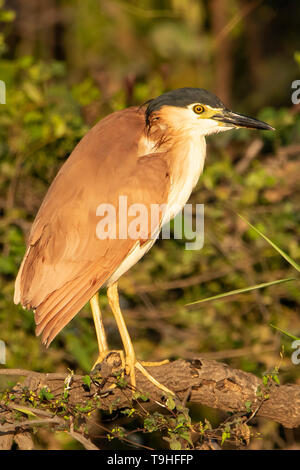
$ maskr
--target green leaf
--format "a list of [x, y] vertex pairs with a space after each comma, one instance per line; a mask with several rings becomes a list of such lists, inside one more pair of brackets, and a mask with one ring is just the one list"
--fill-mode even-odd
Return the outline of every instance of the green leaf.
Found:
[[175, 407], [176, 406], [174, 401], [172, 397], [169, 397], [166, 402], [166, 405], [168, 409], [173, 410]]
[[90, 389], [91, 385], [91, 377], [89, 375], [85, 375], [82, 380], [85, 385]]
[[54, 398], [54, 396], [46, 387], [42, 387], [39, 393], [39, 397], [42, 401], [43, 400], [49, 401]]
[[128, 408], [120, 412], [123, 414], [128, 415], [126, 416], [130, 417], [134, 414], [136, 410], [135, 408], [131, 408], [131, 409]]
[[190, 434], [188, 430], [184, 430], [184, 431], [180, 433], [180, 437], [185, 440], [192, 446], [193, 444], [193, 442], [192, 442]]
[[237, 214], [241, 219], [245, 222], [255, 231], [269, 243], [280, 255], [284, 258], [299, 272], [300, 272], [300, 266], [288, 255], [280, 248], [265, 235], [259, 230], [249, 222], [241, 215]]
[[251, 408], [252, 402], [250, 401], [246, 401], [245, 404], [246, 409], [249, 414], [251, 412]]
[[221, 445], [223, 445], [226, 439], [229, 438], [230, 438], [230, 433], [225, 431], [222, 433], [222, 436]]
[[136, 400], [140, 399], [145, 402], [149, 400], [149, 394], [147, 393], [143, 393], [136, 391], [133, 395], [133, 399]]
[[144, 420], [144, 427], [145, 427], [147, 431], [152, 432], [157, 430], [158, 428], [157, 424], [154, 418], [150, 416]]
[[26, 407], [23, 407], [19, 405], [14, 405], [13, 407], [14, 409], [27, 415], [28, 416], [36, 417], [38, 416]]
[[209, 301], [214, 300], [221, 299], [225, 297], [251, 291], [257, 289], [259, 289], [279, 284], [291, 281], [298, 280], [294, 278], [285, 278], [287, 279], [282, 279], [265, 283], [259, 284], [252, 286], [235, 290], [220, 294], [186, 304], [185, 306], [190, 306]]
[[279, 376], [275, 374], [274, 376], [273, 374], [273, 380], [279, 385], [280, 385], [280, 381], [278, 377]]
[[268, 376], [263, 376], [262, 380], [265, 387], [266, 385], [267, 387], [268, 381]]

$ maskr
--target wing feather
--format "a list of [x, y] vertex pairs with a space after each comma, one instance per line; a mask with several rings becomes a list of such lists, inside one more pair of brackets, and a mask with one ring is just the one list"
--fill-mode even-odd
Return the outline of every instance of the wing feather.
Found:
[[35, 310], [36, 331], [37, 335], [42, 334], [43, 341], [48, 345], [58, 333], [76, 314], [111, 276], [132, 249], [137, 241], [132, 239], [110, 239], [100, 240], [96, 235], [96, 227], [99, 220], [96, 215], [96, 209], [100, 203], [110, 203], [119, 210], [118, 202], [120, 195], [127, 195], [129, 204], [142, 203], [148, 207], [153, 203], [161, 204], [166, 202], [169, 187], [168, 164], [163, 154], [139, 155], [139, 140], [145, 137], [145, 119], [144, 112], [135, 107], [112, 114], [95, 125], [78, 144], [53, 181], [34, 221], [29, 238], [28, 246], [15, 283], [15, 302]]

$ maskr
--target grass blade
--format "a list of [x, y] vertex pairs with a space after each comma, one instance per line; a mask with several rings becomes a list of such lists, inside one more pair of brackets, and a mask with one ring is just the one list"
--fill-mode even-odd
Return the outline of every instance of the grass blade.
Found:
[[276, 326], [272, 324], [270, 324], [271, 327], [279, 331], [283, 334], [289, 337], [294, 340], [300, 340], [300, 338], [297, 337], [287, 332]]
[[284, 258], [299, 272], [300, 272], [300, 267], [295, 261], [273, 242], [265, 235], [259, 230], [249, 222], [243, 216], [239, 214], [236, 214], [245, 222], [255, 231], [269, 243], [280, 255]]
[[190, 306], [206, 302], [213, 300], [217, 300], [222, 299], [226, 297], [242, 293], [251, 291], [257, 289], [259, 289], [275, 285], [295, 280], [298, 280], [294, 278], [284, 278], [286, 279], [282, 279], [274, 281], [263, 283], [248, 287], [235, 290], [220, 294], [190, 303], [189, 303], [184, 306]]

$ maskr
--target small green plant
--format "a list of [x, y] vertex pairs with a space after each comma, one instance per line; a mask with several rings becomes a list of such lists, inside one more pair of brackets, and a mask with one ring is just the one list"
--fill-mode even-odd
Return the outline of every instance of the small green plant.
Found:
[[40, 391], [38, 396], [41, 401], [51, 401], [54, 397], [53, 393], [50, 392], [50, 390], [44, 387], [40, 389]]

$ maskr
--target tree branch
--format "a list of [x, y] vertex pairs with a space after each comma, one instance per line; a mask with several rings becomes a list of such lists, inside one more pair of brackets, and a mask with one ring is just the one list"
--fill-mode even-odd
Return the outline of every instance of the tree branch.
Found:
[[[300, 385], [278, 385], [271, 379], [266, 387], [261, 379], [250, 373], [231, 368], [225, 364], [200, 358], [190, 360], [178, 360], [159, 366], [146, 368], [159, 382], [175, 392], [179, 399], [212, 407], [223, 411], [253, 413], [259, 416], [278, 422], [288, 428], [293, 428], [300, 425]], [[121, 408], [131, 403], [132, 393], [129, 387], [123, 388], [114, 385], [116, 380], [112, 373], [116, 374], [116, 363], [110, 361], [108, 357], [106, 362], [102, 363], [99, 372], [102, 378], [92, 378], [90, 387], [84, 384], [82, 376], [72, 375], [68, 391], [68, 404], [73, 405], [83, 405], [96, 396], [99, 400], [98, 407], [103, 410]], [[67, 374], [46, 374], [17, 369], [13, 370], [0, 369], [0, 376], [24, 376], [25, 380], [22, 385], [37, 393], [41, 388], [46, 387], [54, 396], [53, 400], [60, 398], [66, 388], [66, 382]], [[157, 400], [162, 398], [161, 391], [151, 384], [141, 373], [137, 370], [137, 390], [147, 392], [152, 399]], [[14, 395], [18, 393], [18, 384], [14, 389]]]

